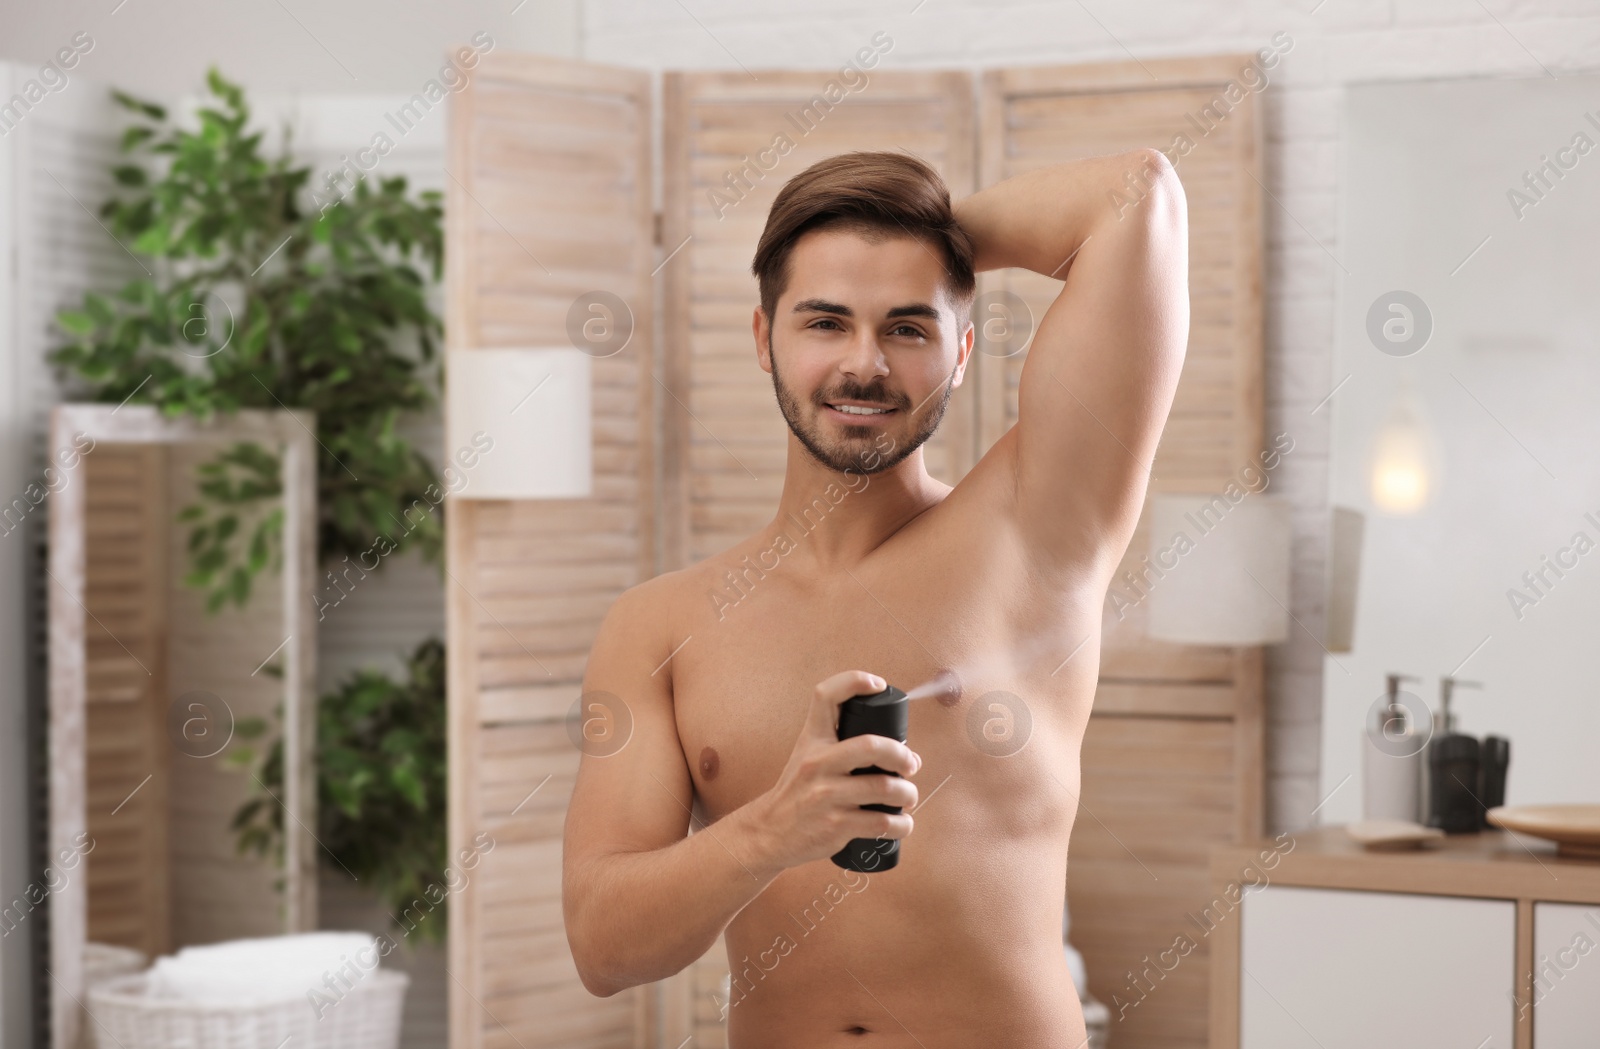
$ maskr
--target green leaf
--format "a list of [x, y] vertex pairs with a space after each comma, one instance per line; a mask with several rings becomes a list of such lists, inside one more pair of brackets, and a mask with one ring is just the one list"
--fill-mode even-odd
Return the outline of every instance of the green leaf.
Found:
[[96, 321], [87, 313], [79, 311], [61, 310], [56, 313], [56, 323], [65, 330], [71, 333], [79, 335], [88, 335], [94, 332], [97, 326]]
[[134, 249], [146, 255], [159, 255], [164, 253], [168, 244], [168, 233], [164, 228], [158, 226], [147, 229], [134, 240]]
[[156, 133], [150, 128], [136, 125], [126, 128], [120, 141], [120, 150], [124, 152], [130, 152], [141, 143], [151, 138]]
[[262, 809], [265, 803], [265, 798], [253, 798], [242, 804], [235, 814], [230, 824], [230, 829], [237, 830], [248, 825]]
[[242, 93], [237, 86], [223, 78], [216, 67], [212, 65], [207, 72], [207, 85], [213, 93], [227, 100], [232, 107], [237, 108], [242, 107]]
[[259, 527], [251, 541], [249, 554], [248, 569], [251, 574], [258, 573], [267, 563], [269, 556], [267, 541], [267, 533]]
[[89, 317], [94, 321], [97, 326], [110, 326], [116, 321], [116, 314], [108, 299], [102, 295], [94, 292], [90, 292], [85, 295], [84, 308]]
[[411, 804], [413, 808], [420, 809], [425, 808], [425, 800], [421, 784], [412, 770], [404, 765], [393, 767], [391, 777], [395, 787]]
[[156, 104], [140, 100], [119, 90], [113, 89], [111, 93], [116, 101], [123, 106], [156, 120], [166, 120], [166, 109]]

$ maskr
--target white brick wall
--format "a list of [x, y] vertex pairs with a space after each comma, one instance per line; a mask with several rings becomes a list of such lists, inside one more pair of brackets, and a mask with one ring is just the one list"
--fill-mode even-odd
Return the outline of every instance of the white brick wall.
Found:
[[1269, 650], [1268, 825], [1273, 833], [1307, 826], [1317, 805], [1323, 654], [1319, 644], [1327, 527], [1328, 407], [1315, 410], [1335, 384], [1331, 364], [1335, 278], [1339, 272], [1338, 179], [1342, 85], [1357, 81], [1561, 75], [1600, 69], [1600, 0], [1139, 0], [1042, 3], [1006, 0], [818, 0], [803, 6], [761, 0], [582, 0], [580, 55], [591, 60], [648, 68], [838, 68], [874, 31], [886, 30], [895, 42], [883, 68], [976, 68], [1252, 51], [1286, 31], [1295, 43], [1273, 72], [1266, 99], [1267, 245], [1267, 432], [1291, 432], [1296, 446], [1275, 474], [1275, 489], [1293, 502], [1295, 532], [1292, 613], [1298, 622], [1288, 641]]

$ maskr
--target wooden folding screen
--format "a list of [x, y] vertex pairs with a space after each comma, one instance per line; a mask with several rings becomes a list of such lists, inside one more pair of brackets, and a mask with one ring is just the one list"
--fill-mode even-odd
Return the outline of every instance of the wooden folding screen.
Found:
[[152, 957], [172, 950], [168, 823], [170, 746], [166, 735], [168, 542], [165, 447], [148, 445], [104, 445], [85, 458], [85, 531], [84, 602], [87, 614], [103, 628], [85, 637], [85, 827], [95, 845], [87, 860], [89, 884], [86, 935], [88, 941], [132, 947]]
[[621, 591], [654, 573], [652, 359], [651, 85], [648, 73], [493, 51], [473, 71], [470, 87], [454, 97], [447, 172], [447, 350], [453, 354], [497, 347], [569, 345], [568, 314], [575, 299], [598, 290], [621, 296], [633, 315], [634, 335], [623, 351], [593, 360], [594, 491], [592, 498], [560, 501], [449, 501], [447, 513], [450, 838], [451, 888], [449, 956], [452, 1049], [634, 1046], [645, 991], [595, 999], [580, 984], [567, 947], [560, 906], [562, 825], [579, 760], [564, 723], [578, 695], [587, 652], [604, 611]]
[[[763, 71], [756, 82], [741, 73], [666, 74], [663, 130], [664, 246], [681, 249], [663, 269], [667, 383], [674, 395], [663, 405], [663, 568], [678, 568], [725, 549], [770, 521], [782, 488], [788, 429], [776, 407], [770, 376], [757, 366], [750, 322], [758, 291], [749, 266], [771, 202], [783, 183], [816, 161], [851, 150], [909, 150], [938, 169], [957, 199], [972, 192], [975, 167], [972, 80], [965, 72], [869, 72], [849, 79], [858, 87], [851, 93], [836, 73]], [[924, 449], [929, 472], [947, 483], [956, 483], [973, 462], [972, 391], [955, 392], [940, 430]], [[773, 146], [781, 134], [789, 144], [786, 154]]]
[[[1203, 1046], [1207, 1035], [1208, 950], [1204, 929], [1188, 917], [1209, 902], [1208, 853], [1210, 846], [1261, 833], [1263, 802], [1262, 649], [1183, 646], [1154, 641], [1145, 636], [1145, 606], [1124, 572], [1140, 577], [1149, 541], [1149, 498], [1114, 584], [1103, 613], [1100, 683], [1082, 749], [1082, 803], [1069, 850], [1068, 895], [1072, 941], [1085, 955], [1091, 992], [1113, 1009], [1113, 1044], [1131, 1049]], [[1263, 450], [1260, 123], [1247, 55], [1210, 58], [991, 71], [982, 79], [981, 184], [988, 185], [1026, 170], [1079, 157], [1147, 146], [1163, 149], [1176, 164], [1188, 204], [1191, 324], [1186, 361], [1153, 466], [1149, 492], [1222, 492]], [[1016, 421], [1016, 386], [1026, 353], [1008, 357], [980, 356], [980, 433], [985, 448]], [[984, 290], [1007, 289], [1022, 297], [1039, 318], [1061, 284], [1021, 270], [983, 274]], [[1181, 956], [1171, 950], [1181, 935], [1198, 945]]]
[[[575, 699], [593, 629], [615, 593], [656, 571], [650, 541], [659, 536], [662, 569], [679, 568], [723, 549], [769, 520], [782, 485], [786, 430], [749, 336], [756, 291], [749, 260], [774, 193], [812, 162], [849, 149], [908, 149], [938, 167], [956, 198], [1032, 165], [1141, 145], [1170, 146], [1173, 134], [1242, 74], [1247, 57], [992, 72], [872, 71], [864, 89], [828, 92], [829, 72], [666, 73], [662, 97], [662, 210], [652, 251], [646, 74], [529, 56], [490, 55], [454, 104], [449, 209], [450, 350], [564, 342], [565, 309], [576, 296], [603, 286], [633, 303], [637, 329], [628, 353], [595, 362], [596, 498], [576, 502], [452, 503], [449, 515], [452, 856], [486, 830], [497, 844], [471, 885], [451, 897], [452, 1047], [555, 1046], [722, 1044], [715, 990], [727, 966], [720, 947], [661, 987], [662, 999], [641, 990], [599, 1000], [581, 989], [566, 949], [559, 905], [561, 820], [578, 760], [560, 722]], [[1184, 912], [1204, 903], [1207, 847], [1261, 829], [1261, 651], [1160, 645], [1144, 638], [1140, 606], [1121, 620], [1107, 605], [1100, 691], [1083, 750], [1083, 803], [1069, 861], [1074, 941], [1088, 957], [1093, 992], [1111, 1004], [1126, 974], [1189, 928]], [[1190, 203], [1192, 324], [1189, 354], [1151, 490], [1217, 491], [1261, 450], [1259, 118], [1248, 91], [1178, 164]], [[1022, 356], [976, 359], [927, 452], [930, 473], [954, 484], [1013, 421]], [[1203, 947], [1115, 1029], [1121, 1047], [1203, 1045], [1207, 974]], [[649, 300], [653, 285], [664, 295], [660, 430], [650, 410]], [[981, 289], [1011, 288], [1040, 316], [1061, 284], [1028, 273], [985, 274]], [[655, 500], [648, 466], [658, 431], [662, 487]], [[1128, 557], [1135, 567], [1147, 541], [1143, 520]]]
[[[820, 159], [854, 150], [908, 150], [936, 167], [957, 199], [974, 190], [974, 84], [966, 72], [871, 72], [854, 93], [828, 95], [829, 73], [761, 71], [758, 82], [734, 73], [669, 73], [664, 77], [664, 247], [683, 246], [663, 270], [667, 384], [673, 393], [663, 407], [663, 549], [666, 569], [681, 567], [725, 549], [771, 520], [784, 480], [788, 430], [776, 405], [770, 376], [757, 365], [750, 318], [759, 297], [750, 262], [773, 198], [784, 182]], [[663, 1041], [674, 1046], [693, 1032], [696, 1045], [721, 1045], [723, 1024], [715, 995], [728, 966], [720, 943], [686, 973], [664, 983]], [[975, 398], [967, 385], [953, 393], [941, 428], [924, 449], [930, 474], [954, 485], [973, 464]], [[782, 156], [772, 148], [778, 134], [792, 145]]]

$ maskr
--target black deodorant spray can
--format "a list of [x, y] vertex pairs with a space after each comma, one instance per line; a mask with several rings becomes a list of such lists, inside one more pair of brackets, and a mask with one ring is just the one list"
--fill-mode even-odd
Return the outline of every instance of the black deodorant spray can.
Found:
[[[848, 698], [840, 707], [837, 736], [841, 740], [864, 734], [882, 735], [903, 742], [907, 741], [908, 711], [907, 694], [891, 685], [880, 692]], [[869, 873], [894, 868], [898, 862], [900, 841], [896, 839], [878, 839], [858, 838], [852, 840], [830, 859], [843, 869]], [[852, 770], [851, 775], [894, 773], [874, 765]], [[867, 803], [861, 808], [900, 814], [901, 807]]]

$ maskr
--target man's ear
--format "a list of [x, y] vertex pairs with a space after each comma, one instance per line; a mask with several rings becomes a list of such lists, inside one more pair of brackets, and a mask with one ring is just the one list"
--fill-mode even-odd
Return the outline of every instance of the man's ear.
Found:
[[770, 326], [761, 306], [757, 305], [753, 310], [752, 327], [753, 335], [756, 345], [758, 363], [762, 370], [769, 373], [772, 371], [770, 355]]
[[969, 321], [958, 343], [958, 360], [953, 379], [951, 384], [952, 388], [960, 386], [964, 378], [965, 369], [969, 363], [975, 340], [975, 326]]

